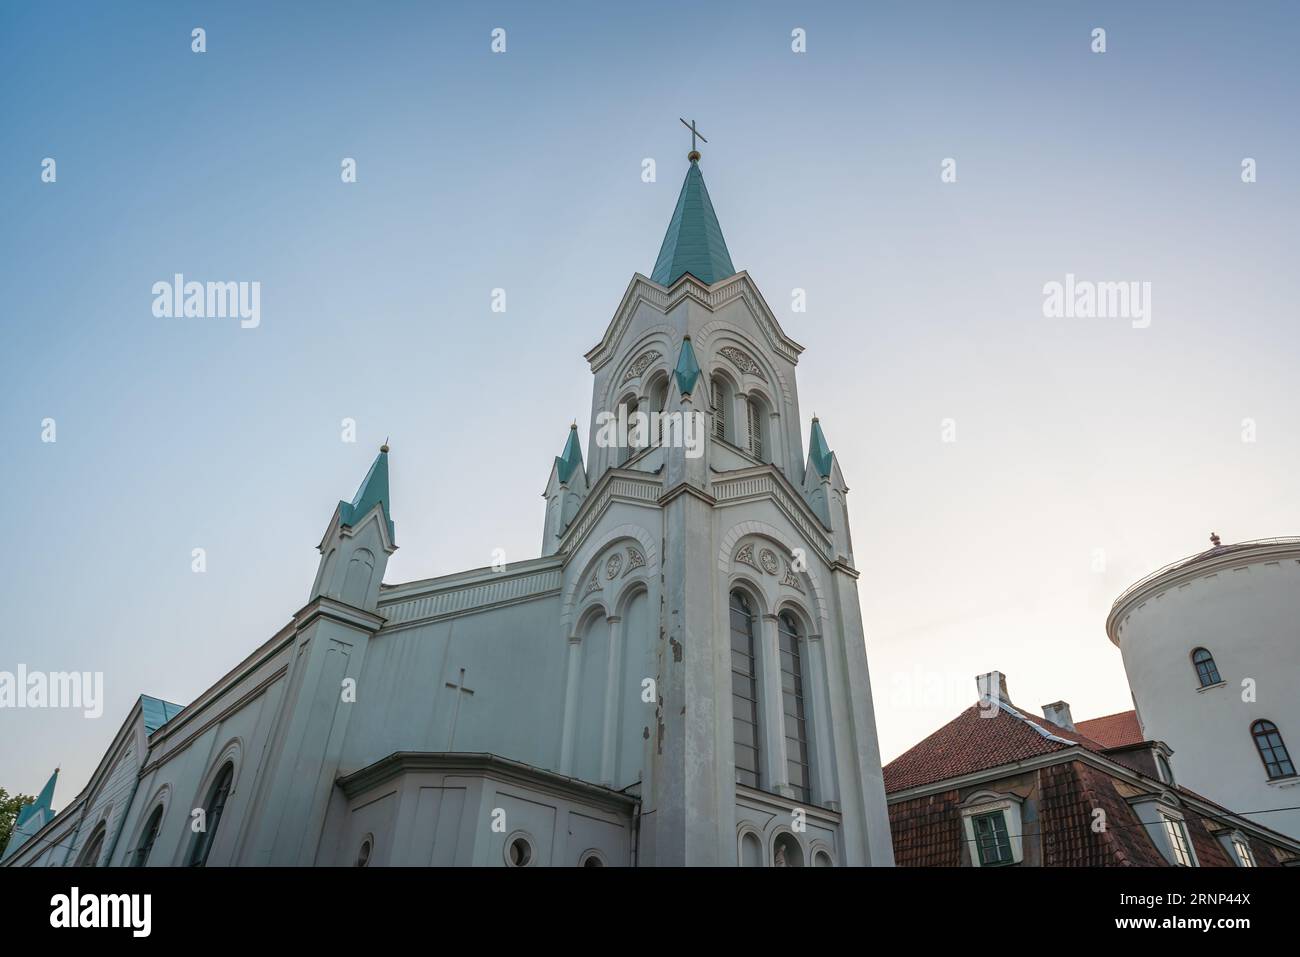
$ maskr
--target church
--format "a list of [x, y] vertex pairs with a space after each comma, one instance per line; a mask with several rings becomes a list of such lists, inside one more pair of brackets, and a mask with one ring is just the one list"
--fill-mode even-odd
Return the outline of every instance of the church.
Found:
[[[847, 510], [847, 483], [816, 417], [804, 455], [796, 371], [802, 347], [784, 331], [749, 274], [735, 270], [694, 149], [651, 275], [634, 274], [599, 341], [586, 355], [594, 379], [586, 445], [575, 422], [547, 477], [540, 557], [425, 580], [386, 583], [402, 503], [389, 500], [390, 451], [385, 444], [351, 500], [338, 502], [319, 542], [320, 564], [305, 605], [197, 699], [182, 706], [141, 695], [81, 793], [55, 813], [55, 778], [22, 813], [2, 860], [8, 866], [890, 866], [893, 856]], [[606, 429], [611, 416], [652, 427]]]

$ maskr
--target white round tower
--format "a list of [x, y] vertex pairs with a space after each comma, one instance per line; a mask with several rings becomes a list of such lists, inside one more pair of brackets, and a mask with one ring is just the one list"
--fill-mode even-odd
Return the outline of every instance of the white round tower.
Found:
[[1157, 570], [1126, 590], [1117, 598], [1107, 619], [1107, 634], [1121, 651], [1139, 722], [1147, 739], [1164, 741], [1173, 751], [1172, 767], [1176, 782], [1270, 828], [1300, 838], [1300, 783], [1296, 762], [1300, 745], [1300, 538], [1281, 538], [1222, 545], [1214, 534], [1211, 549]]

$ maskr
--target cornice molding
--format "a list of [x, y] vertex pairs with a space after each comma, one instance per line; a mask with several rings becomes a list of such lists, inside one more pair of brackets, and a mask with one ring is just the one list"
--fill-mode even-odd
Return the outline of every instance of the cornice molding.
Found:
[[743, 299], [750, 307], [771, 348], [778, 354], [795, 364], [804, 347], [786, 335], [748, 273], [741, 271], [710, 286], [702, 283], [689, 273], [685, 274], [670, 287], [665, 287], [638, 273], [634, 275], [601, 341], [584, 355], [595, 373], [615, 357], [617, 346], [639, 304], [644, 301], [661, 314], [666, 314], [686, 299], [692, 299], [713, 313], [739, 299]]
[[542, 787], [586, 802], [600, 804], [609, 809], [627, 813], [637, 805], [638, 799], [627, 794], [551, 771], [488, 753], [422, 752], [395, 752], [364, 768], [337, 778], [335, 782], [350, 799], [407, 773], [432, 772], [487, 775], [521, 786]]
[[1114, 645], [1120, 646], [1116, 630], [1122, 619], [1150, 599], [1175, 587], [1209, 575], [1243, 566], [1290, 560], [1300, 562], [1300, 537], [1267, 539], [1224, 546], [1188, 557], [1156, 571], [1127, 588], [1114, 602], [1106, 620], [1106, 633]]

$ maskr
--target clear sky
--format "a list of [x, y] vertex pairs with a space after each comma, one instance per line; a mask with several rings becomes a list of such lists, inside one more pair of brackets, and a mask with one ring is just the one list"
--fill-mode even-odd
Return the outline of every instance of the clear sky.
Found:
[[[1077, 720], [1131, 707], [1119, 655], [1103, 634], [1110, 601], [1149, 570], [1206, 547], [1211, 529], [1230, 541], [1297, 533], [1300, 460], [1296, 243], [1300, 13], [1290, 3], [695, 3], [4, 4], [0, 9], [0, 253], [4, 321], [2, 438], [6, 547], [0, 551], [0, 669], [104, 671], [106, 705], [96, 722], [69, 711], [0, 711], [0, 787], [32, 793], [62, 764], [56, 808], [80, 790], [139, 692], [187, 703], [280, 627], [306, 599], [319, 559], [315, 549], [338, 499], [349, 498], [388, 435], [398, 544], [386, 580], [405, 581], [537, 554], [550, 461], [590, 406], [590, 373], [581, 354], [599, 339], [633, 272], [650, 272], [685, 169], [685, 115], [709, 137], [702, 165], [736, 267], [749, 270], [789, 334], [807, 347], [798, 369], [802, 410], [818, 414], [847, 479], [879, 733], [889, 759], [970, 704], [977, 672], [1002, 669], [1019, 704], [1069, 700]], [[153, 317], [151, 285], [174, 275], [262, 283], [261, 324]], [[1152, 283], [1151, 321], [1043, 317], [1043, 285], [1066, 278]], [[357, 159], [358, 183], [340, 183], [342, 158]], [[1090, 52], [1092, 28], [1107, 29], [1107, 53]], [[207, 53], [190, 52], [193, 27], [207, 29]], [[207, 549], [207, 573], [191, 572], [192, 548]], [[357, 442], [339, 441], [344, 417], [357, 420]], [[43, 158], [57, 160], [57, 183], [41, 183]], [[657, 159], [658, 182], [641, 182], [644, 157]], [[807, 313], [791, 312], [793, 288], [807, 289]], [[791, 52], [793, 28], [807, 30], [807, 53]], [[507, 290], [507, 312], [490, 311], [492, 289]], [[1242, 183], [1244, 157], [1257, 160], [1258, 182]], [[506, 29], [507, 53], [490, 52], [495, 27]], [[43, 419], [57, 421], [57, 442], [41, 442]], [[957, 160], [957, 182], [939, 180], [947, 157]], [[941, 442], [942, 420], [955, 421], [956, 442]]]

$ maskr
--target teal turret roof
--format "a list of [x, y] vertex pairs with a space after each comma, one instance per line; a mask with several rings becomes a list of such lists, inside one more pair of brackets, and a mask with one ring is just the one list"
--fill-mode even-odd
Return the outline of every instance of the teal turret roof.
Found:
[[340, 525], [351, 526], [363, 518], [378, 504], [382, 507], [390, 540], [395, 540], [395, 527], [389, 511], [388, 446], [384, 444], [351, 503], [339, 501]]
[[36, 833], [56, 816], [52, 808], [52, 800], [59, 769], [56, 768], [35, 801], [20, 808], [15, 819], [12, 831], [6, 846], [0, 849], [0, 860], [7, 858], [21, 847]]
[[736, 274], [696, 158], [692, 158], [672, 217], [651, 276], [659, 284], [669, 286], [687, 272], [708, 285]]
[[833, 454], [829, 448], [821, 428], [818, 418], [814, 417], [812, 421], [809, 452], [809, 456], [814, 466], [822, 477], [829, 478], [831, 474]]
[[36, 799], [30, 804], [23, 806], [19, 811], [15, 823], [15, 827], [20, 827], [39, 812], [52, 812], [52, 799], [58, 775], [60, 770], [56, 768]]
[[674, 372], [681, 395], [690, 395], [693, 391], [701, 371], [695, 356], [689, 335], [684, 336], [677, 365]]
[[558, 478], [561, 483], [567, 483], [575, 471], [583, 466], [583, 461], [576, 422], [572, 426], [562, 454], [554, 460]]

